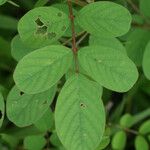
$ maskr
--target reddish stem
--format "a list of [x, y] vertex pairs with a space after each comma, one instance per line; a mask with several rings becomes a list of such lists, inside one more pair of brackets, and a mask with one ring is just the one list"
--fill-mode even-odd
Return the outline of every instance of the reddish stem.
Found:
[[78, 49], [77, 51], [76, 40], [76, 35], [75, 31], [74, 16], [72, 7], [72, 3], [71, 0], [67, 0], [68, 4], [69, 11], [69, 15], [71, 23], [72, 37], [72, 49], [74, 54], [75, 64], [75, 71], [78, 73], [79, 72], [77, 58], [77, 53]]
[[76, 41], [75, 27], [74, 22], [74, 17], [73, 13], [72, 4], [71, 0], [67, 0], [68, 4], [69, 11], [69, 15], [71, 22], [72, 38], [72, 48], [75, 54], [77, 52]]

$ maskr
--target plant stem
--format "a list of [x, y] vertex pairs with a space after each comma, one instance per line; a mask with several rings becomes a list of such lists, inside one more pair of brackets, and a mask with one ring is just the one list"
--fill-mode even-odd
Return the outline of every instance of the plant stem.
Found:
[[81, 0], [76, 0], [72, 1], [72, 2], [78, 5], [83, 7], [83, 6], [87, 5], [87, 3]]
[[[63, 43], [64, 47], [66, 45], [71, 41], [72, 41], [72, 37], [68, 39]], [[76, 33], [76, 38], [80, 36], [84, 33], [86, 32], [84, 31], [81, 32], [77, 34]]]
[[76, 43], [77, 48], [83, 40], [87, 37], [88, 33], [86, 32]]
[[75, 64], [75, 72], [78, 73], [79, 72], [77, 58], [77, 53], [78, 49], [77, 51], [76, 40], [75, 26], [74, 23], [74, 16], [72, 7], [72, 3], [71, 0], [67, 0], [69, 12], [69, 15], [71, 23], [72, 37], [72, 49], [74, 54]]
[[19, 5], [14, 2], [10, 0], [11, 1], [7, 1], [7, 2], [16, 7], [21, 7]]

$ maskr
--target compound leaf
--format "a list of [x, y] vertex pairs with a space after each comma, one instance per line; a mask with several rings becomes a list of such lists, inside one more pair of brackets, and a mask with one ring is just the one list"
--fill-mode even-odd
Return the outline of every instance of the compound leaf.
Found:
[[62, 76], [66, 73], [72, 63], [73, 56], [71, 50], [63, 46], [60, 46], [57, 45], [53, 46], [48, 46], [35, 51], [30, 53], [21, 59], [16, 68], [14, 74], [14, 79], [16, 84], [20, 90], [26, 93], [33, 94], [42, 92], [47, 90], [57, 83]]
[[11, 121], [17, 125], [17, 126], [22, 127], [28, 126], [38, 121], [44, 114], [48, 109], [52, 101], [56, 90], [55, 88], [51, 88], [51, 89], [45, 92], [38, 94], [34, 95], [30, 95], [22, 93], [20, 90], [19, 91], [15, 85], [10, 92], [7, 99], [7, 116], [9, 119]]
[[80, 49], [79, 54], [79, 62], [81, 66], [87, 73], [89, 75], [101, 85], [111, 90], [122, 92], [128, 91], [134, 84], [137, 81], [138, 77], [138, 72], [136, 67], [132, 61], [128, 58], [126, 54], [122, 53], [121, 50], [116, 49], [104, 46], [99, 46], [101, 45], [97, 46], [91, 46]]
[[120, 36], [124, 34], [129, 30], [131, 22], [131, 16], [128, 10], [122, 6], [115, 3], [104, 1], [106, 2], [98, 2], [92, 3], [86, 6], [82, 9], [80, 11], [77, 17], [78, 23], [80, 26], [88, 32], [94, 35], [99, 35], [108, 37], [116, 37]]
[[20, 20], [18, 26], [19, 35], [20, 35], [22, 41], [27, 44], [34, 48], [38, 48], [49, 45], [58, 39], [64, 34], [67, 29], [69, 25], [69, 20], [67, 15], [58, 9], [53, 7], [40, 7], [33, 9], [23, 16]]
[[56, 106], [55, 115], [56, 129], [59, 137], [63, 145], [69, 150], [84, 150], [82, 149], [89, 150], [96, 149], [100, 142], [104, 132], [105, 126], [105, 112], [103, 104], [101, 98], [102, 92], [102, 88], [100, 88], [98, 84], [94, 82], [89, 80], [83, 76], [81, 75], [75, 75], [68, 79], [68, 80], [65, 84], [58, 98]]

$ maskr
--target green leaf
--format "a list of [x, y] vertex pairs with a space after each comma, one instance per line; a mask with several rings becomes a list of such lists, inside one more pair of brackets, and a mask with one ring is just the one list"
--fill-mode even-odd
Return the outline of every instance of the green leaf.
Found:
[[147, 120], [143, 123], [142, 124], [140, 127], [139, 132], [142, 134], [146, 134], [150, 133], [150, 119], [148, 120]]
[[37, 1], [34, 6], [34, 7], [38, 7], [43, 6], [47, 3], [48, 3], [49, 0], [37, 0]]
[[112, 148], [115, 150], [123, 150], [125, 148], [127, 137], [125, 132], [123, 131], [119, 131], [117, 132], [116, 132], [112, 140], [112, 144], [111, 142], [112, 146]]
[[110, 142], [110, 137], [108, 136], [103, 136], [103, 137], [97, 149], [95, 150], [98, 150], [105, 149], [108, 145]]
[[22, 128], [14, 126], [14, 127], [8, 129], [7, 132], [8, 135], [12, 135], [13, 137], [17, 137], [19, 139], [23, 139], [28, 136], [36, 135], [43, 134], [43, 132], [39, 131], [35, 126], [31, 125], [32, 126], [22, 127]]
[[16, 148], [19, 143], [19, 139], [12, 135], [5, 134], [1, 134], [1, 139], [3, 139], [8, 145], [9, 143], [9, 145], [11, 148], [11, 150], [16, 149]]
[[75, 75], [68, 79], [60, 93], [60, 94], [57, 101], [55, 113], [55, 120], [57, 133], [63, 145], [65, 146], [67, 150], [83, 150], [83, 149], [87, 150], [96, 149], [100, 142], [102, 138], [104, 132], [105, 126], [105, 112], [103, 104], [101, 99], [102, 93], [102, 89], [98, 84], [94, 82], [89, 80], [83, 76], [81, 75]]
[[4, 119], [5, 107], [3, 95], [2, 95], [0, 91], [0, 127], [1, 127]]
[[149, 150], [149, 146], [147, 142], [144, 137], [140, 136], [137, 136], [135, 140], [135, 149], [138, 150]]
[[143, 67], [143, 70], [146, 77], [150, 80], [150, 41], [149, 41], [145, 49], [145, 50], [143, 58], [143, 65], [142, 63]]
[[[53, 5], [52, 6], [57, 8], [62, 11], [67, 15], [68, 15], [69, 18], [69, 12], [68, 5], [67, 4], [63, 4], [57, 3]], [[82, 30], [78, 24], [76, 19], [77, 11], [77, 10], [73, 8], [73, 12], [75, 19], [74, 17], [74, 22], [76, 34], [80, 34], [78, 33], [82, 32]], [[66, 31], [64, 35], [64, 36], [69, 37], [73, 36], [72, 35], [71, 22], [69, 23], [69, 27]]]
[[150, 17], [150, 0], [140, 0], [140, 9], [141, 13], [147, 17]]
[[88, 5], [81, 9], [77, 17], [78, 23], [80, 26], [88, 32], [94, 35], [99, 35], [107, 37], [117, 37], [127, 33], [130, 27], [131, 21], [131, 16], [128, 10], [122, 6], [112, 2], [108, 2], [104, 1], [106, 2], [98, 2], [92, 3]]
[[18, 61], [24, 57], [26, 55], [34, 50], [35, 50], [35, 49], [28, 46], [22, 42], [19, 36], [20, 35], [16, 35], [13, 39], [11, 43], [11, 51], [13, 58], [17, 61]]
[[46, 143], [46, 138], [45, 140], [44, 136], [40, 135], [36, 136], [29, 136], [24, 139], [24, 148], [28, 150], [41, 150], [44, 146]]
[[45, 114], [49, 107], [52, 101], [56, 90], [55, 88], [51, 88], [51, 89], [45, 92], [39, 94], [33, 95], [29, 95], [25, 94], [18, 90], [16, 86], [14, 86], [10, 92], [7, 99], [7, 116], [9, 119], [11, 121], [17, 125], [17, 126], [22, 127], [28, 126], [36, 122]]
[[23, 58], [18, 64], [15, 70], [14, 75], [14, 79], [16, 84], [20, 90], [26, 93], [33, 94], [42, 92], [47, 90], [57, 83], [62, 76], [66, 73], [72, 63], [73, 58], [72, 51], [66, 47], [62, 46], [54, 45], [56, 46], [48, 46], [35, 51], [30, 53], [24, 57]]
[[2, 85], [0, 83], [0, 92], [3, 96], [4, 99], [7, 98], [7, 97], [9, 90]]
[[2, 5], [8, 1], [6, 0], [0, 0], [0, 5]]
[[122, 116], [120, 120], [120, 125], [123, 127], [130, 128], [132, 125], [134, 118], [134, 117], [129, 114], [126, 114]]
[[[21, 60], [24, 56], [33, 51], [37, 49], [33, 48], [32, 48], [28, 45], [22, 42], [19, 35], [17, 35], [12, 39], [11, 46], [11, 53], [14, 59], [17, 61]], [[59, 43], [60, 42], [56, 41], [52, 44], [55, 45], [59, 45]]]
[[34, 9], [33, 9], [23, 16], [19, 22], [18, 26], [18, 30], [22, 41], [27, 44], [34, 48], [38, 48], [49, 45], [58, 39], [64, 34], [67, 29], [69, 25], [69, 20], [67, 15], [61, 11], [53, 7], [39, 7]]
[[91, 46], [80, 49], [79, 54], [79, 62], [81, 66], [87, 73], [89, 75], [101, 85], [109, 89], [120, 92], [124, 92], [127, 91], [134, 85], [138, 78], [138, 72], [135, 65], [134, 64], [127, 56], [127, 55], [121, 52], [121, 50], [116, 49], [105, 46], [99, 46], [101, 45], [97, 46]]
[[43, 115], [41, 119], [36, 122], [35, 122], [34, 126], [35, 124], [35, 128], [36, 127], [41, 131], [52, 131], [52, 130], [54, 126], [54, 117], [51, 109], [48, 109], [46, 113]]
[[150, 117], [150, 108], [149, 108], [145, 110], [143, 110], [143, 111], [138, 113], [135, 115], [134, 115], [133, 119], [132, 126], [136, 124], [144, 119], [148, 117]]
[[150, 143], [150, 135], [148, 135], [148, 139]]
[[150, 39], [150, 31], [148, 30], [137, 28], [132, 31], [131, 32], [127, 38], [127, 41], [125, 46], [127, 51], [127, 53], [128, 55], [137, 66], [141, 66], [142, 64], [143, 55], [146, 45]]
[[132, 17], [132, 21], [133, 23], [143, 25], [144, 24], [144, 20], [142, 16], [135, 14], [133, 14]]
[[10, 47], [10, 42], [9, 42], [3, 38], [1, 36], [0, 38], [0, 57], [2, 57], [6, 59], [8, 62], [8, 58], [11, 58]]
[[124, 52], [122, 53], [126, 54], [126, 50], [122, 44], [118, 39], [111, 37], [107, 37], [95, 36], [91, 35], [89, 41], [89, 45], [91, 46], [95, 46], [93, 45], [97, 46], [95, 45], [100, 46], [108, 47], [121, 51], [119, 52]]
[[13, 30], [17, 30], [17, 25], [18, 21], [14, 18], [9, 16], [1, 15], [0, 16], [0, 23], [1, 21], [0, 26], [1, 29]]
[[62, 143], [60, 141], [56, 132], [54, 131], [51, 136], [50, 139], [51, 144], [56, 147], [62, 147]]

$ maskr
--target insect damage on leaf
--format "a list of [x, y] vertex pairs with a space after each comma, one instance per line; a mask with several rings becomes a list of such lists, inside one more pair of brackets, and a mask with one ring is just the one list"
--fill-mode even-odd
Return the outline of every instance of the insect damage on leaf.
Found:
[[37, 20], [35, 20], [37, 27], [36, 31], [36, 35], [46, 35], [48, 27], [45, 25], [44, 24], [40, 19], [39, 17]]
[[82, 108], [86, 108], [86, 105], [83, 103], [81, 103], [80, 106]]
[[37, 20], [35, 20], [35, 21], [38, 27], [39, 25], [40, 27], [44, 25], [44, 24], [40, 19], [39, 17], [41, 16], [39, 16]]
[[55, 32], [51, 32], [47, 34], [48, 38], [50, 39], [56, 37], [56, 33]]
[[[57, 35], [55, 32], [48, 32], [48, 25], [50, 25], [50, 23], [48, 20], [47, 25], [44, 24], [38, 16], [38, 19], [35, 21], [37, 26], [36, 32], [36, 36], [39, 35], [45, 36], [46, 38], [51, 39], [55, 38]], [[63, 31], [66, 30], [66, 26], [65, 29], [63, 25], [62, 29]]]

